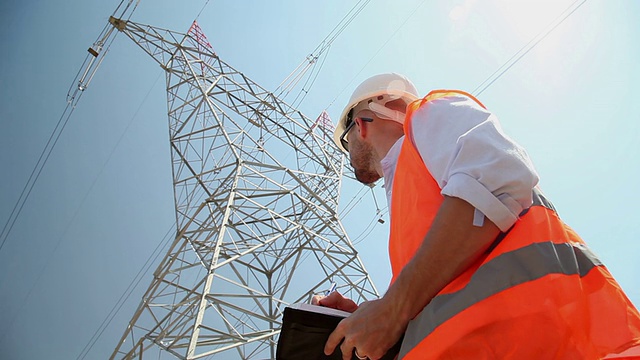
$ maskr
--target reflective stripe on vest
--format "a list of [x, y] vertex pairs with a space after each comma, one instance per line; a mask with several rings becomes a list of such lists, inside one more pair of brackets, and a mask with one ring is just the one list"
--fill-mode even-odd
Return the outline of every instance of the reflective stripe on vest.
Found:
[[[622, 351], [640, 342], [640, 315], [606, 269], [578, 236], [559, 219], [552, 205], [535, 189], [533, 206], [523, 212], [514, 226], [493, 244], [490, 251], [438, 293], [416, 318], [409, 323], [400, 354], [404, 359], [485, 359], [598, 358]], [[399, 155], [393, 186], [389, 250], [393, 273], [392, 283], [421, 244], [443, 199], [438, 185], [425, 167], [420, 156], [410, 140], [405, 140]], [[463, 95], [475, 99], [468, 94], [454, 91], [436, 91], [410, 105], [405, 123], [405, 135], [411, 132], [411, 117], [414, 111], [434, 100], [449, 95]]]
[[[555, 244], [547, 241], [546, 243], [535, 243], [511, 252], [500, 255], [490, 262], [482, 266], [474, 273], [469, 285], [455, 293], [441, 295], [434, 298], [432, 302], [412, 321], [406, 332], [402, 348], [401, 357], [405, 355], [434, 330], [438, 326], [465, 309], [497, 293], [526, 282], [538, 279], [550, 274], [578, 275], [583, 277], [596, 266], [603, 265], [590, 250], [581, 244]], [[505, 269], [512, 269], [508, 273]]]

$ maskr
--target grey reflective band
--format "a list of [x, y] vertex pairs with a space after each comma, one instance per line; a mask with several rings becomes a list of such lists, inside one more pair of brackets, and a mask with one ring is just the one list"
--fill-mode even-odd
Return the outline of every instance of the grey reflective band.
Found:
[[[520, 218], [527, 214], [529, 210], [533, 207], [538, 206], [546, 208], [552, 211], [557, 214], [555, 208], [551, 202], [546, 198], [538, 188], [533, 188], [532, 193], [532, 203], [531, 207], [523, 210], [519, 215]], [[505, 232], [501, 232], [494, 241], [489, 247], [486, 252], [487, 254], [491, 252], [508, 234], [513, 228], [513, 225], [510, 229]]]
[[404, 356], [434, 331], [437, 327], [465, 309], [500, 292], [515, 286], [538, 279], [549, 274], [560, 274], [585, 276], [595, 267], [603, 264], [586, 246], [578, 244], [544, 242], [532, 244], [498, 256], [478, 269], [464, 288], [456, 292], [435, 297], [428, 306], [409, 323], [401, 349], [399, 359]]
[[[532, 207], [535, 206], [542, 206], [554, 212], [556, 212], [556, 210], [552, 203], [550, 202], [538, 188], [534, 188], [532, 191], [532, 201], [533, 199]], [[528, 212], [529, 209], [525, 209], [519, 216], [521, 217]]]

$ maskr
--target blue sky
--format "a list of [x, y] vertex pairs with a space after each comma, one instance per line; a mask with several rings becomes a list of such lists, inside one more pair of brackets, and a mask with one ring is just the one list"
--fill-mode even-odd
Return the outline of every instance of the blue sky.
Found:
[[[0, 254], [0, 357], [14, 359], [75, 359], [175, 221], [163, 75], [161, 69], [126, 37], [119, 36], [63, 133]], [[636, 20], [640, 4], [630, 0], [589, 0], [480, 96], [485, 105], [497, 114], [506, 132], [527, 149], [541, 176], [541, 187], [558, 209], [559, 215], [581, 235], [605, 263], [635, 304], [640, 304], [638, 222], [637, 204], [640, 200], [635, 182], [640, 174], [640, 103], [633, 96], [640, 79], [638, 67], [640, 28]], [[373, 0], [333, 44], [318, 78], [300, 109], [311, 118], [326, 108], [335, 119], [358, 82], [375, 73], [394, 71], [409, 75], [423, 94], [434, 88], [456, 88], [472, 91], [575, 1], [457, 0], [387, 2]], [[0, 223], [3, 227], [64, 107], [67, 90], [89, 48], [117, 5], [117, 1], [79, 0], [4, 1], [0, 5], [1, 71], [0, 130]], [[273, 89], [314, 49], [353, 5], [333, 0], [321, 2], [249, 2], [211, 1], [197, 20], [220, 57], [268, 89]], [[367, 190], [343, 221], [378, 289], [383, 293], [390, 278], [386, 249], [387, 223], [380, 224], [371, 192]], [[185, 32], [206, 1], [179, 2], [142, 0], [132, 20]], [[86, 358], [104, 358], [114, 347], [151, 279], [150, 273], [145, 276]], [[352, 181], [344, 181], [341, 202], [346, 205], [362, 187]], [[381, 188], [373, 190], [384, 219], [388, 220]]]

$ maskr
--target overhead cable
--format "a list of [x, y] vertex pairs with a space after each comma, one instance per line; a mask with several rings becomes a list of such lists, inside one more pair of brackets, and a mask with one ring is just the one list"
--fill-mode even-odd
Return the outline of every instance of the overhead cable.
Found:
[[[112, 35], [113, 25], [107, 24], [92, 47], [88, 49], [88, 53], [80, 69], [76, 75], [67, 94], [67, 104], [37, 161], [20, 195], [0, 233], [0, 252], [1, 252], [35, 185], [40, 175], [59, 139], [85, 90], [88, 86], [98, 68], [102, 62], [112, 43], [115, 38], [115, 34]], [[130, 18], [138, 6], [139, 0], [122, 0], [112, 15], [117, 16]]]
[[[1, 252], [13, 228], [23, 209], [25, 204], [42, 172], [43, 169], [68, 122], [76, 106], [68, 102], [56, 125], [38, 159], [27, 181], [24, 186], [22, 191], [0, 233], [0, 252]], [[81, 93], [79, 97], [83, 94]]]
[[137, 287], [143, 278], [149, 271], [151, 266], [156, 263], [158, 258], [169, 243], [173, 239], [170, 235], [175, 233], [175, 225], [172, 225], [163, 238], [158, 244], [137, 273], [100, 325], [89, 340], [76, 359], [79, 360], [85, 359], [99, 339], [134, 291]]
[[330, 108], [340, 96], [355, 80], [359, 75], [369, 64], [382, 50], [395, 36], [417, 12], [420, 7], [427, 1], [423, 0], [414, 8], [400, 25], [396, 29], [389, 37], [377, 50], [353, 77], [328, 105], [324, 108], [326, 109]]
[[566, 9], [553, 21], [545, 28], [535, 36], [484, 81], [471, 92], [477, 97], [481, 94], [490, 86], [527, 54], [537, 45], [543, 40], [588, 0], [577, 0]]
[[[276, 96], [280, 98], [286, 98], [291, 91], [295, 88], [311, 67], [314, 67], [321, 55], [327, 51], [335, 40], [362, 11], [368, 4], [371, 0], [361, 0], [356, 3], [321, 42], [290, 75], [289, 74], [275, 90]], [[307, 91], [310, 89], [302, 89], [301, 91]]]

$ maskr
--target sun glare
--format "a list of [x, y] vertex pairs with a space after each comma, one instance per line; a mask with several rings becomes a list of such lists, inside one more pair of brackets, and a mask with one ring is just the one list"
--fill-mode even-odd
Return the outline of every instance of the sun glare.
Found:
[[530, 40], [546, 28], [570, 5], [572, 1], [544, 0], [496, 0], [496, 8], [501, 12], [497, 16], [502, 17], [510, 29], [519, 37], [523, 40]]
[[[481, 1], [475, 0], [464, 0], [450, 10], [449, 17], [453, 24], [458, 28], [475, 27], [477, 23], [473, 18], [479, 18], [484, 22], [512, 36], [515, 40], [524, 44], [545, 32], [575, 0], [485, 0]], [[563, 31], [562, 27], [553, 30], [556, 34]]]
[[[538, 42], [556, 24], [575, 7], [575, 0], [463, 0], [449, 10], [449, 18], [452, 24], [452, 39], [459, 41], [465, 39], [472, 42], [481, 54], [486, 53], [489, 58], [494, 58], [497, 62], [501, 63], [520, 49], [525, 49], [534, 46], [531, 52], [527, 56], [534, 66], [544, 67], [544, 73], [561, 82], [562, 74], [555, 73], [574, 62], [579, 55], [580, 45], [570, 39], [572, 35], [575, 39], [575, 16], [571, 16], [564, 22], [552, 30], [543, 40]], [[577, 51], [568, 52], [570, 48]]]

